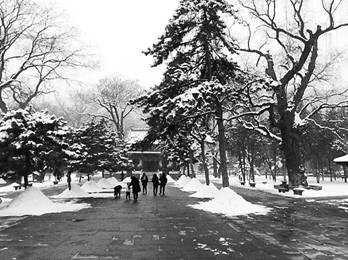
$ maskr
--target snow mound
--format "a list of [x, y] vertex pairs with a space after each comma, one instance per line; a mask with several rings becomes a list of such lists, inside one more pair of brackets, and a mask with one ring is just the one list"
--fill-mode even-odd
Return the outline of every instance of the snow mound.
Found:
[[96, 182], [92, 180], [93, 181], [89, 181], [83, 184], [81, 188], [85, 191], [88, 192], [101, 192], [102, 190], [97, 184]]
[[171, 184], [175, 183], [175, 181], [168, 173], [167, 178], [167, 183]]
[[175, 185], [178, 187], [184, 187], [191, 179], [191, 178], [184, 175], [181, 175], [179, 179], [175, 182]]
[[6, 184], [7, 182], [2, 178], [0, 178], [0, 184]]
[[195, 192], [199, 191], [202, 187], [203, 186], [201, 182], [197, 179], [196, 178], [192, 178], [182, 189], [182, 191], [189, 192]]
[[2, 208], [0, 211], [0, 216], [12, 216], [35, 215], [40, 215], [50, 213], [55, 213], [67, 211], [76, 211], [90, 206], [87, 204], [59, 203], [54, 203], [47, 197], [37, 188], [31, 187], [19, 194], [19, 196], [12, 200], [7, 207]]
[[111, 184], [112, 184], [114, 188], [116, 186], [121, 184], [120, 183], [115, 177], [109, 177], [111, 178], [107, 178], [107, 181]]
[[99, 180], [97, 184], [100, 188], [105, 189], [110, 189], [114, 188], [114, 185], [110, 183], [107, 179], [102, 178], [102, 179]]
[[213, 198], [218, 195], [217, 194], [219, 191], [214, 184], [210, 183], [209, 185], [202, 185], [201, 189], [200, 189], [195, 193], [190, 195], [190, 197], [201, 198]]
[[266, 214], [271, 210], [264, 206], [256, 205], [249, 202], [229, 188], [227, 187], [225, 188], [221, 188], [219, 192], [217, 192], [215, 198], [207, 202], [201, 202], [197, 204], [193, 205], [189, 205], [190, 207], [214, 213], [222, 214], [226, 216], [232, 216], [252, 214]]
[[126, 184], [131, 182], [131, 178], [130, 177], [126, 177], [122, 182], [122, 183]]
[[82, 198], [91, 196], [78, 185], [76, 184], [71, 184], [71, 190], [68, 189], [68, 188], [65, 190], [60, 194], [55, 197], [57, 198]]

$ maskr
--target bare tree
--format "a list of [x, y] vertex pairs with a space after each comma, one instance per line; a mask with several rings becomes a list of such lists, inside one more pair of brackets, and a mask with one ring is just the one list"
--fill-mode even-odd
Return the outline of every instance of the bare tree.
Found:
[[82, 65], [78, 62], [81, 52], [73, 41], [74, 37], [72, 28], [67, 28], [62, 20], [50, 10], [42, 8], [30, 0], [0, 0], [0, 110], [5, 113], [13, 103], [15, 107], [24, 108], [33, 101], [32, 100], [41, 95], [49, 93], [51, 90], [48, 85], [50, 81], [64, 78], [63, 73], [63, 69]]
[[105, 113], [103, 114], [90, 114], [99, 117], [104, 117], [113, 123], [116, 129], [118, 136], [123, 140], [125, 136], [125, 120], [131, 117], [133, 111], [135, 113], [135, 106], [129, 104], [129, 101], [136, 98], [140, 96], [143, 91], [141, 86], [135, 81], [129, 80], [125, 80], [119, 77], [116, 76], [112, 77], [107, 77], [100, 80], [97, 86], [97, 91], [94, 99], [95, 101]]
[[[342, 1], [330, 0], [320, 0], [321, 10], [326, 21], [322, 24], [309, 23], [303, 15], [311, 10], [305, 10], [305, 0], [250, 0], [248, 1], [240, 1], [241, 6], [251, 14], [257, 21], [255, 27], [249, 22], [245, 22], [250, 34], [245, 46], [240, 48], [240, 51], [257, 55], [257, 65], [264, 64], [265, 74], [269, 80], [268, 89], [260, 91], [256, 98], [249, 97], [249, 110], [243, 114], [253, 119], [248, 121], [240, 120], [246, 128], [255, 130], [282, 143], [281, 147], [285, 157], [290, 185], [296, 186], [302, 182], [303, 174], [300, 170], [301, 161], [300, 154], [300, 137], [305, 129], [305, 125], [310, 122], [317, 124], [314, 120], [314, 115], [322, 109], [348, 105], [347, 101], [333, 102], [337, 97], [347, 93], [347, 89], [340, 92], [332, 91], [328, 96], [321, 96], [311, 88], [318, 79], [322, 78], [326, 69], [325, 66], [318, 66], [319, 58], [320, 39], [331, 32], [348, 26], [348, 20], [338, 23], [335, 15], [342, 5]], [[284, 15], [278, 6], [287, 5], [286, 14], [289, 18], [289, 23], [285, 22]], [[260, 42], [261, 37], [255, 38], [257, 34], [252, 28], [256, 30], [262, 30], [265, 41]], [[266, 116], [269, 120], [267, 125], [261, 122]], [[315, 87], [323, 87], [316, 83]], [[313, 96], [307, 95], [312, 91]]]

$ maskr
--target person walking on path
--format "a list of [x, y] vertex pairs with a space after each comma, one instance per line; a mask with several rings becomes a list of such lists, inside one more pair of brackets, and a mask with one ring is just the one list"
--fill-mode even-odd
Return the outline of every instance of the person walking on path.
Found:
[[145, 173], [144, 171], [141, 177], [141, 181], [143, 190], [143, 194], [147, 194], [147, 188], [148, 178], [146, 174]]
[[159, 195], [165, 196], [163, 195], [165, 195], [165, 187], [167, 182], [167, 178], [165, 173], [162, 173], [160, 176], [160, 180], [159, 178], [160, 184], [160, 190]]
[[129, 186], [133, 187], [132, 188], [133, 195], [134, 201], [137, 201], [138, 197], [138, 192], [140, 192], [141, 191], [140, 186], [139, 180], [134, 176], [131, 176], [131, 181]]
[[156, 173], [154, 173], [152, 177], [153, 189], [153, 195], [156, 196], [157, 196], [159, 181], [158, 177]]

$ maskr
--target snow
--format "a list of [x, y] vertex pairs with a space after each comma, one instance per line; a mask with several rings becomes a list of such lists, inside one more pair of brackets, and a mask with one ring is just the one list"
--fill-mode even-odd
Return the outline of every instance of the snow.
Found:
[[15, 190], [14, 186], [18, 186], [21, 184], [15, 183], [11, 183], [11, 184], [4, 186], [0, 188], [0, 193], [4, 193], [11, 192], [15, 191]]
[[54, 203], [47, 197], [37, 188], [31, 187], [26, 190], [22, 192], [6, 206], [0, 209], [0, 216], [13, 216], [36, 215], [40, 215], [50, 213], [56, 213], [68, 211], [77, 211], [90, 206], [84, 203], [75, 204], [71, 202], [69, 203]]
[[218, 190], [214, 184], [210, 183], [209, 185], [202, 185], [200, 189], [195, 193], [190, 195], [190, 197], [201, 198], [214, 198], [217, 194], [219, 190]]
[[167, 178], [167, 183], [170, 184], [174, 184], [175, 182], [175, 181], [168, 173]]
[[100, 188], [105, 189], [110, 189], [114, 188], [114, 185], [111, 183], [106, 179], [103, 178], [99, 180], [97, 184]]
[[6, 181], [2, 178], [0, 178], [0, 184], [6, 184]]
[[82, 198], [89, 197], [91, 196], [78, 185], [76, 184], [71, 184], [71, 190], [68, 189], [68, 188], [61, 193], [54, 198]]
[[[309, 185], [317, 185], [322, 186], [322, 190], [317, 190], [305, 189], [302, 195], [294, 195], [292, 191], [284, 193], [279, 193], [277, 189], [274, 188], [274, 185], [279, 185], [283, 179], [282, 177], [278, 176], [278, 181], [276, 182], [270, 179], [267, 179], [263, 176], [255, 176], [256, 187], [250, 187], [247, 182], [245, 185], [241, 185], [239, 180], [237, 176], [229, 176], [229, 183], [231, 187], [237, 187], [241, 188], [248, 189], [258, 190], [282, 196], [297, 198], [312, 198], [335, 197], [348, 196], [348, 184], [341, 180], [342, 179], [337, 179], [337, 181], [330, 182], [328, 177], [324, 181], [320, 180], [320, 183], [317, 183], [315, 177], [308, 177], [307, 180]], [[211, 178], [212, 182], [217, 184], [221, 184], [221, 179], [215, 178]], [[197, 175], [197, 179], [204, 180], [204, 175]]]
[[224, 215], [228, 217], [236, 216], [238, 215], [257, 214], [261, 215], [266, 214], [271, 210], [265, 206], [253, 204], [247, 201], [241, 196], [236, 193], [230, 188], [226, 187], [227, 188], [222, 188], [217, 192], [215, 196], [212, 200], [205, 202], [200, 202], [194, 205], [189, 205], [190, 207], [210, 212]]
[[348, 154], [343, 156], [342, 156], [334, 159], [333, 161], [337, 163], [348, 162]]
[[180, 187], [184, 187], [191, 179], [191, 178], [184, 175], [181, 175], [179, 179], [175, 182], [175, 186]]
[[201, 182], [197, 179], [196, 178], [192, 178], [189, 182], [186, 183], [182, 189], [182, 191], [189, 192], [195, 192], [199, 191], [202, 187], [203, 186]]
[[95, 181], [91, 180], [92, 181], [87, 181], [87, 182], [83, 184], [81, 188], [86, 192], [91, 192], [89, 193], [97, 192], [101, 192], [102, 190]]
[[124, 184], [130, 183], [131, 182], [131, 178], [130, 177], [126, 177], [122, 182]]
[[118, 186], [116, 185], [120, 185], [120, 182], [114, 177], [110, 177], [106, 179], [109, 183], [113, 185], [113, 187]]

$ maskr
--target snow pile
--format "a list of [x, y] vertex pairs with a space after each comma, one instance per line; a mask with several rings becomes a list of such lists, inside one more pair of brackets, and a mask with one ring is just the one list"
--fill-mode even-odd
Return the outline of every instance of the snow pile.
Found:
[[100, 188], [105, 189], [110, 189], [114, 188], [114, 185], [110, 183], [107, 179], [102, 178], [102, 179], [99, 180], [97, 184]]
[[131, 182], [131, 178], [130, 177], [126, 177], [122, 182], [122, 183], [126, 184]]
[[251, 213], [258, 214], [267, 214], [270, 209], [264, 206], [256, 205], [249, 202], [229, 188], [221, 188], [219, 192], [216, 194], [215, 198], [207, 202], [201, 202], [197, 204], [193, 205], [189, 205], [190, 207], [214, 213], [222, 214], [226, 216], [246, 215]]
[[68, 188], [65, 190], [60, 194], [55, 197], [57, 198], [82, 198], [91, 196], [78, 185], [76, 184], [71, 184], [71, 190], [68, 189]]
[[0, 184], [6, 184], [6, 181], [2, 178], [0, 178]]
[[201, 198], [214, 198], [217, 194], [219, 191], [214, 184], [210, 183], [209, 185], [202, 185], [201, 189], [200, 189], [195, 193], [190, 195], [190, 197]]
[[175, 185], [178, 187], [184, 187], [191, 179], [191, 178], [184, 175], [181, 175], [179, 179], [175, 182]]
[[172, 184], [176, 182], [175, 181], [168, 173], [167, 178], [167, 182], [168, 184]]
[[182, 189], [182, 191], [189, 192], [195, 192], [199, 191], [202, 187], [203, 186], [201, 182], [197, 179], [196, 178], [192, 178]]
[[81, 188], [85, 191], [88, 192], [101, 192], [102, 190], [97, 184], [96, 182], [92, 180], [93, 181], [89, 181], [83, 184]]
[[121, 184], [120, 183], [115, 177], [109, 177], [111, 178], [107, 178], [107, 181], [111, 184], [112, 184], [114, 188], [116, 186]]
[[40, 215], [50, 213], [55, 213], [67, 211], [77, 211], [90, 206], [87, 204], [60, 203], [54, 203], [42, 193], [39, 189], [34, 187], [30, 187], [10, 202], [8, 206], [0, 209], [0, 216], [12, 216], [35, 215]]

